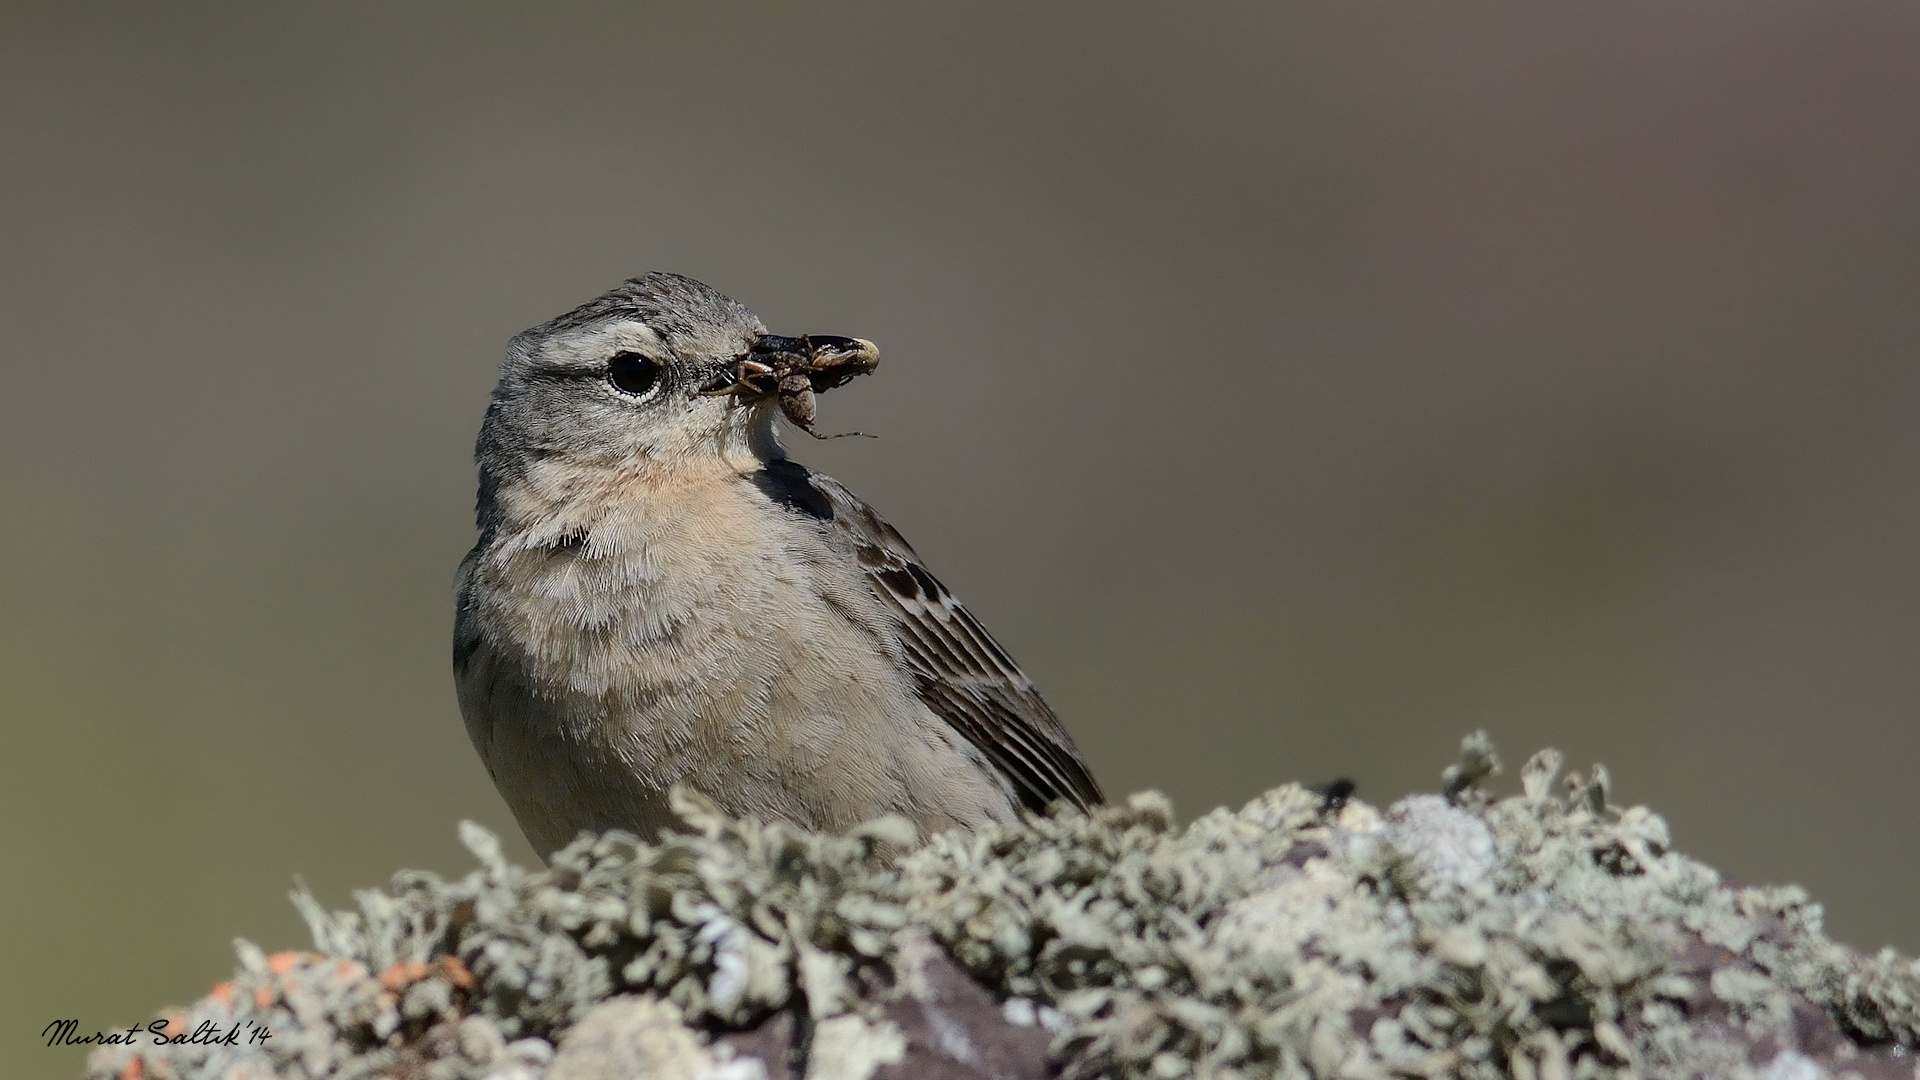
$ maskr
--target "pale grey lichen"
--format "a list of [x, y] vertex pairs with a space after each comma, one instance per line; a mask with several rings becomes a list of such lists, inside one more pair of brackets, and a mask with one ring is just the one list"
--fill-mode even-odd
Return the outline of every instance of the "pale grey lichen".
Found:
[[[1166, 800], [1150, 793], [1109, 808], [918, 840], [901, 821], [881, 821], [842, 837], [723, 817], [695, 798], [677, 804], [687, 830], [651, 845], [616, 834], [575, 843], [540, 872], [510, 865], [484, 830], [461, 830], [480, 867], [459, 881], [406, 872], [388, 890], [359, 893], [357, 912], [329, 913], [301, 894], [317, 952], [268, 955], [243, 944], [237, 977], [169, 1022], [263, 1023], [275, 1037], [260, 1045], [108, 1048], [91, 1059], [90, 1077], [564, 1078], [568, 1047], [617, 1038], [582, 1019], [643, 1012], [648, 1038], [625, 1046], [730, 1077], [753, 1069], [716, 1040], [779, 1019], [812, 1044], [809, 1076], [853, 1075], [900, 1067], [899, 1033], [874, 1010], [876, 988], [893, 984], [916, 941], [936, 943], [1002, 1003], [1009, 1027], [1044, 1023], [1056, 1067], [1069, 1076], [1178, 1077], [1434, 1076], [1551, 1078], [1665, 1076], [1915, 1075], [1904, 1050], [1920, 1041], [1920, 965], [1889, 952], [1865, 958], [1825, 939], [1818, 909], [1798, 888], [1730, 888], [1710, 868], [1671, 851], [1666, 824], [1645, 808], [1613, 808], [1603, 770], [1557, 779], [1559, 755], [1543, 752], [1522, 769], [1522, 793], [1496, 801], [1482, 786], [1499, 768], [1491, 743], [1475, 736], [1439, 796], [1414, 796], [1382, 811], [1291, 785], [1177, 828]], [[953, 1060], [981, 1053], [976, 1036], [955, 1037]], [[649, 1003], [593, 1009], [620, 994]]]
[[565, 1032], [544, 1080], [766, 1080], [766, 1071], [757, 1061], [733, 1058], [723, 1049], [710, 1048], [684, 1023], [680, 1011], [669, 1002], [634, 996], [621, 996], [595, 1006]]

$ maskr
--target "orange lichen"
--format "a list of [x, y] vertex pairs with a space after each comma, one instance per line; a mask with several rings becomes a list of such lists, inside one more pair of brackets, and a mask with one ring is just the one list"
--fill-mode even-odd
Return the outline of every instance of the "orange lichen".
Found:
[[470, 991], [475, 985], [474, 976], [464, 963], [458, 956], [448, 955], [441, 958], [439, 965], [442, 974], [451, 985], [463, 991]]
[[394, 963], [380, 973], [379, 982], [386, 991], [395, 992], [429, 975], [432, 971], [427, 964], [418, 960], [402, 960]]
[[284, 974], [297, 966], [304, 961], [311, 959], [320, 959], [319, 954], [309, 952], [283, 951], [272, 954], [267, 958], [266, 963], [268, 970], [274, 974]]

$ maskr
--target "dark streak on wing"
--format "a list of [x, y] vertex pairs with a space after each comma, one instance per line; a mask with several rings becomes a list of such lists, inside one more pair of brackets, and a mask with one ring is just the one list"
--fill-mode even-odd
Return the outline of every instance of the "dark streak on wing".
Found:
[[833, 509], [827, 497], [809, 482], [811, 472], [804, 465], [785, 459], [769, 462], [750, 479], [760, 491], [777, 504], [819, 520], [832, 520]]
[[[906, 540], [856, 496], [831, 478], [816, 474], [793, 462], [772, 463], [754, 482], [778, 502], [823, 521], [850, 540], [876, 594], [894, 617], [904, 655], [918, 682], [921, 699], [1004, 771], [1023, 805], [1038, 812], [1063, 799], [1083, 809], [1106, 801], [1067, 732], [1019, 667], [964, 606], [924, 568]], [[825, 505], [823, 514], [795, 488], [796, 480]]]

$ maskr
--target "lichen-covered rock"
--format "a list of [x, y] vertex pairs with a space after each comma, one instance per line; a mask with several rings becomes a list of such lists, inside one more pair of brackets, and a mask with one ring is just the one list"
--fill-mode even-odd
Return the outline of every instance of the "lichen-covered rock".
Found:
[[1480, 785], [1499, 768], [1490, 744], [1471, 738], [1442, 795], [1410, 797], [1385, 810], [1291, 785], [1177, 828], [1162, 797], [921, 841], [892, 819], [838, 837], [721, 816], [694, 797], [677, 803], [687, 831], [650, 845], [616, 833], [575, 843], [542, 872], [510, 866], [484, 830], [462, 828], [481, 868], [456, 882], [413, 872], [358, 898], [358, 912], [331, 914], [299, 895], [318, 952], [266, 955], [243, 943], [240, 972], [192, 1008], [164, 1016], [173, 1031], [240, 1023], [273, 1032], [263, 1043], [109, 1047], [90, 1059], [90, 1078], [373, 1077], [559, 1080], [635, 1075], [737, 1080], [1072, 1077], [1766, 1077], [1920, 1077], [1909, 1051], [1920, 1041], [1920, 965], [1889, 953], [1862, 958], [1823, 937], [1819, 910], [1800, 890], [1735, 888], [1670, 848], [1665, 823], [1645, 809], [1611, 807], [1604, 769], [1558, 782], [1558, 754], [1541, 753], [1522, 772], [1522, 793], [1495, 801]]

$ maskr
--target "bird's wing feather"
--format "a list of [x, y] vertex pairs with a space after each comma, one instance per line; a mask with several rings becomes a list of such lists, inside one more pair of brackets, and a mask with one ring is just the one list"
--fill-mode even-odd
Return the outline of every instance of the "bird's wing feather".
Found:
[[832, 513], [822, 524], [849, 539], [872, 589], [893, 617], [904, 654], [925, 705], [955, 728], [1004, 772], [1025, 806], [1039, 811], [1062, 798], [1083, 809], [1106, 801], [1068, 733], [1021, 669], [978, 621], [924, 566], [907, 541], [869, 506], [833, 479], [811, 471], [805, 479], [826, 499]]

